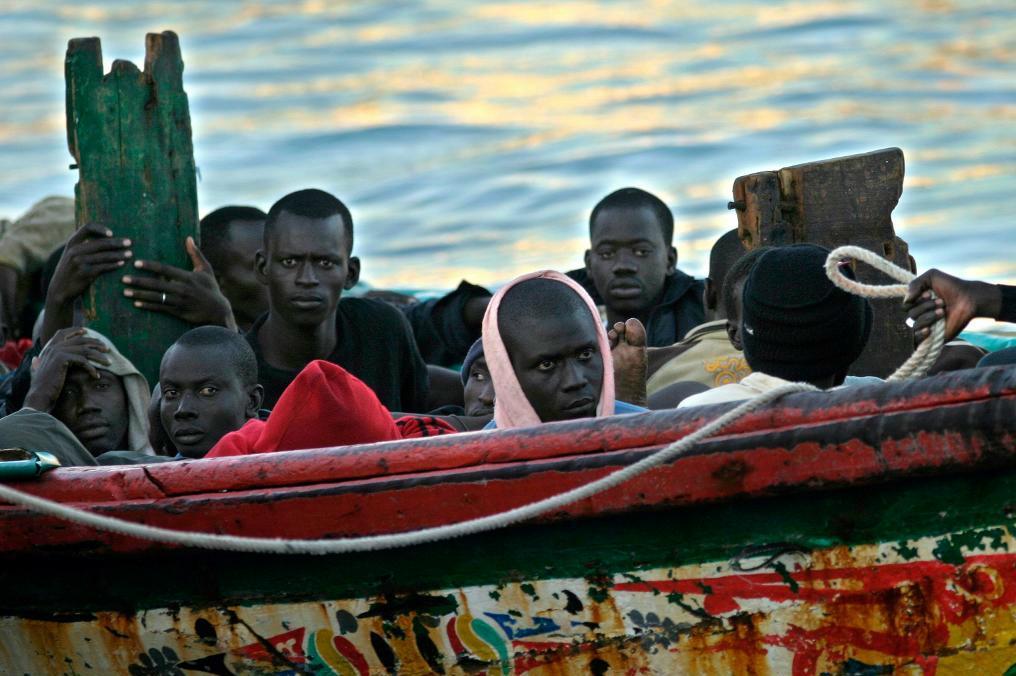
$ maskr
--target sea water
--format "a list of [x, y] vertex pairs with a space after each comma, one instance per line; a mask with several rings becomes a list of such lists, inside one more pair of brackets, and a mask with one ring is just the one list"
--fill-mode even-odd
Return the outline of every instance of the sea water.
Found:
[[63, 57], [68, 38], [101, 36], [107, 70], [114, 57], [142, 63], [145, 32], [172, 29], [180, 34], [193, 122], [201, 214], [224, 204], [252, 204], [265, 209], [290, 190], [314, 186], [336, 193], [352, 208], [365, 279], [376, 287], [449, 288], [463, 278], [491, 286], [532, 268], [571, 268], [581, 264], [590, 209], [606, 192], [632, 184], [663, 196], [676, 214], [680, 268], [703, 276], [711, 242], [737, 222], [726, 206], [735, 176], [890, 146], [903, 148], [907, 164], [904, 193], [893, 219], [921, 268], [932, 266], [979, 278], [1016, 281], [1016, 238], [1011, 203], [1016, 167], [1016, 3], [934, 0], [596, 2], [583, 0], [554, 2], [203, 2], [65, 2], [5, 0], [0, 8], [0, 215], [15, 216], [44, 194], [71, 194], [75, 178], [65, 140]]

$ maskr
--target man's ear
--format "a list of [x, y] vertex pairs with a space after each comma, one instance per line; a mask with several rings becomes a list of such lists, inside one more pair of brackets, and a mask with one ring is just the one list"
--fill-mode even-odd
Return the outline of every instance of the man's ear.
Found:
[[591, 274], [592, 272], [591, 268], [592, 254], [591, 250], [587, 249], [584, 253], [584, 264], [587, 274]]
[[268, 281], [266, 269], [267, 267], [267, 258], [265, 252], [262, 250], [258, 250], [255, 255], [254, 268], [255, 274], [259, 282], [267, 285]]
[[258, 417], [258, 412], [261, 408], [264, 395], [264, 388], [259, 384], [254, 386], [249, 390], [245, 410], [245, 417], [248, 419], [253, 419]]
[[738, 351], [743, 351], [743, 347], [740, 335], [740, 329], [739, 324], [727, 319], [726, 324], [726, 329], [729, 341]]
[[704, 282], [703, 301], [705, 309], [712, 312], [716, 312], [718, 304], [717, 289], [712, 279], [707, 277]]
[[671, 275], [675, 273], [678, 261], [678, 254], [677, 250], [674, 246], [670, 246], [667, 253], [667, 266], [666, 271], [667, 275]]
[[351, 256], [348, 262], [346, 279], [343, 288], [346, 290], [353, 288], [359, 281], [361, 269], [361, 262], [359, 258], [355, 256]]

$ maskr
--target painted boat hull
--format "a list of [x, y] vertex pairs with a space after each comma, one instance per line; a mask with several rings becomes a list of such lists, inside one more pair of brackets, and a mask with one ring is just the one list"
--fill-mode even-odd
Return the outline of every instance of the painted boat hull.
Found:
[[[0, 509], [0, 660], [4, 673], [794, 673], [1003, 673], [1016, 662], [1016, 548], [1011, 523], [1016, 505], [1016, 370], [992, 369], [829, 395], [797, 395], [757, 413], [685, 458], [545, 519], [490, 533], [402, 550], [326, 557], [289, 557], [185, 550], [100, 534], [10, 507]], [[691, 430], [716, 409], [658, 414], [510, 432], [142, 468], [58, 470], [25, 490], [140, 521], [175, 528], [283, 537], [329, 537], [401, 531], [490, 513], [578, 485], [633, 461]]]

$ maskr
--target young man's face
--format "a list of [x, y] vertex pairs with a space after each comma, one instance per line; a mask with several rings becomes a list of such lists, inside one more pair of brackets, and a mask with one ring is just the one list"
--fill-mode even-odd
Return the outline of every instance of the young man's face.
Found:
[[263, 251], [258, 251], [256, 267], [259, 280], [267, 286], [272, 314], [295, 326], [315, 327], [330, 319], [334, 314], [343, 290], [354, 286], [359, 277], [359, 260], [350, 256], [342, 217], [338, 214], [325, 218], [309, 218], [283, 212], [279, 216]]
[[263, 243], [263, 222], [234, 221], [229, 223], [220, 262], [215, 272], [221, 291], [229, 301], [239, 322], [251, 323], [268, 310], [268, 289], [259, 281], [255, 272], [255, 258]]
[[485, 358], [481, 356], [471, 363], [464, 390], [464, 400], [465, 416], [484, 416], [493, 414], [494, 398], [494, 389]]
[[179, 453], [189, 458], [201, 458], [226, 434], [239, 428], [249, 419], [255, 416], [260, 402], [260, 388], [245, 387], [238, 376], [227, 366], [228, 360], [223, 351], [215, 346], [193, 346], [179, 345], [171, 347], [164, 356], [160, 370], [161, 397], [159, 407], [159, 416], [164, 432]]
[[654, 212], [648, 206], [636, 209], [610, 208], [599, 211], [592, 227], [591, 248], [585, 252], [586, 269], [609, 311], [617, 317], [638, 317], [648, 312], [661, 297], [666, 277], [674, 272], [677, 260], [676, 250], [664, 242], [660, 225]]
[[604, 364], [597, 345], [597, 329], [591, 316], [587, 312], [575, 311], [558, 317], [525, 319], [516, 323], [512, 330], [503, 336], [513, 368], [525, 396], [543, 422], [575, 419], [595, 416], [602, 385]]
[[121, 378], [105, 370], [99, 369], [99, 378], [95, 379], [81, 367], [69, 367], [61, 394], [52, 411], [53, 416], [64, 423], [94, 457], [111, 450], [125, 450], [129, 416], [125, 389]]

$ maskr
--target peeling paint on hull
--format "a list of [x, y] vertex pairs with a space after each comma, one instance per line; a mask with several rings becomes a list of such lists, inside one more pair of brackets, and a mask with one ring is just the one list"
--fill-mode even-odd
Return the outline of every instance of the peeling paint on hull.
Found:
[[[134, 614], [97, 612], [93, 619], [64, 622], [9, 617], [0, 620], [0, 658], [7, 673], [113, 673], [320, 674], [431, 673], [544, 674], [567, 673], [741, 673], [745, 674], [900, 673], [916, 674], [1003, 673], [1016, 663], [1016, 537], [1002, 527], [909, 541], [805, 551], [789, 547], [748, 552], [732, 560], [615, 573], [605, 576], [524, 581], [363, 599], [196, 609], [155, 609]], [[151, 671], [161, 665], [178, 671]]]
[[[295, 673], [596, 674], [616, 673], [767, 674], [1006, 673], [1016, 661], [1016, 434], [1016, 370], [980, 369], [907, 383], [794, 396], [752, 414], [691, 453], [606, 493], [542, 518], [505, 529], [398, 550], [324, 556], [281, 556], [186, 549], [104, 533], [0, 504], [0, 674], [130, 674], [134, 676]], [[330, 538], [400, 532], [494, 513], [580, 485], [637, 460], [697, 427], [715, 408], [545, 425], [529, 429], [141, 467], [60, 469], [22, 487], [28, 492], [126, 519], [181, 530], [286, 538]]]

